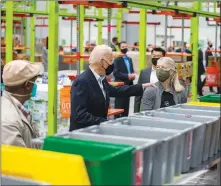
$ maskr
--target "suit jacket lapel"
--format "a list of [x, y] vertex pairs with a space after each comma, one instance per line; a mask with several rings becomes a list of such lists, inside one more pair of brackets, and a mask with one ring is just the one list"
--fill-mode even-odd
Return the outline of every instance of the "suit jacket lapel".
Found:
[[107, 110], [109, 106], [109, 93], [107, 87], [108, 86], [107, 83], [108, 83], [106, 79], [101, 83], [103, 83], [104, 89], [106, 93], [106, 98], [105, 102], [106, 104], [105, 105]]
[[121, 63], [123, 68], [125, 69], [125, 72], [128, 72], [127, 67], [126, 65], [123, 57], [121, 57], [120, 60]]

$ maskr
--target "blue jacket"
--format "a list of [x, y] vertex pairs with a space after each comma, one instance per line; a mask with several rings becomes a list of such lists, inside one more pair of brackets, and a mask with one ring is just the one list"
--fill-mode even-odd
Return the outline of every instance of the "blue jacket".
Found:
[[124, 86], [118, 87], [114, 87], [109, 84], [106, 79], [103, 81], [103, 85], [106, 92], [106, 101], [98, 84], [98, 83], [91, 70], [89, 68], [78, 76], [74, 82], [71, 89], [71, 108], [70, 127], [70, 131], [77, 129], [83, 128], [94, 125], [97, 125], [107, 120], [107, 116], [110, 98], [111, 97], [121, 97], [140, 96], [143, 94], [143, 90], [142, 85]]

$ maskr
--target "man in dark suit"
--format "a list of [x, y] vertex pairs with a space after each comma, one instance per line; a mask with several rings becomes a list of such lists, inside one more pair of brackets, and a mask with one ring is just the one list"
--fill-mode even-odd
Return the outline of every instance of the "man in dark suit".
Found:
[[203, 96], [202, 90], [204, 85], [205, 85], [206, 80], [205, 78], [202, 82], [201, 79], [201, 75], [205, 74], [205, 69], [203, 63], [203, 53], [201, 49], [199, 47], [198, 54], [198, 82], [197, 86], [198, 88], [198, 92], [199, 96]]
[[[133, 85], [133, 81], [135, 78], [134, 70], [133, 66], [132, 59], [127, 56], [126, 54], [128, 50], [126, 41], [125, 43], [123, 40], [120, 44], [120, 46], [121, 54], [125, 56], [121, 57], [115, 58], [114, 63], [114, 70], [113, 74], [116, 82], [124, 82], [125, 85]], [[119, 116], [128, 116], [129, 110], [130, 97], [123, 97], [121, 98], [116, 98], [115, 101], [115, 108], [124, 109], [124, 113], [123, 113]]]
[[114, 87], [109, 84], [106, 79], [106, 75], [109, 75], [113, 70], [112, 53], [112, 49], [105, 45], [99, 45], [94, 48], [91, 54], [89, 60], [89, 68], [79, 75], [72, 85], [71, 92], [71, 106], [70, 131], [94, 125], [97, 125], [107, 120], [107, 116], [110, 97], [126, 97], [142, 95], [143, 93], [143, 89], [149, 84], [140, 85], [126, 86], [118, 87]]
[[[140, 75], [138, 80], [138, 84], [148, 83], [155, 84], [158, 80], [157, 78], [155, 68], [156, 70], [157, 61], [159, 58], [164, 57], [166, 53], [164, 49], [160, 48], [155, 48], [151, 51], [152, 61], [152, 67], [147, 68], [143, 70], [141, 70]], [[141, 98], [143, 97], [139, 96], [137, 96], [135, 97], [134, 108], [134, 112], [140, 112]]]

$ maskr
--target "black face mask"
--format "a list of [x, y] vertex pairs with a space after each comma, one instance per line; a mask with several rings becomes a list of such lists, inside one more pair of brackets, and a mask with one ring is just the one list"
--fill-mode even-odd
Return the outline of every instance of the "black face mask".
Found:
[[152, 63], [155, 67], [157, 65], [157, 61], [161, 58], [152, 58]]
[[106, 68], [108, 69], [105, 69], [105, 71], [107, 76], [111, 74], [113, 72], [114, 68], [114, 64], [110, 65]]
[[209, 45], [210, 48], [214, 47], [212, 46], [214, 45]]
[[121, 49], [121, 53], [125, 54], [129, 51], [128, 50], [126, 47], [125, 49]]

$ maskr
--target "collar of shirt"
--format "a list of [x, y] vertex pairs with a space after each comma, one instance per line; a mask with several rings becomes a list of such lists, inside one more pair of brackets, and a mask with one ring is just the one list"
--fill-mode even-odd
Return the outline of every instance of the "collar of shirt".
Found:
[[30, 115], [30, 111], [27, 110], [17, 99], [12, 96], [11, 96], [13, 100], [16, 104], [18, 107], [22, 112], [26, 118]]
[[128, 57], [129, 56], [125, 55], [124, 54], [123, 59], [127, 59], [128, 61]]
[[101, 76], [96, 73], [91, 67], [89, 67], [95, 77], [98, 82], [102, 82], [105, 78], [107, 76]]

